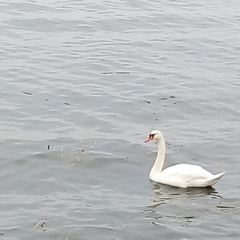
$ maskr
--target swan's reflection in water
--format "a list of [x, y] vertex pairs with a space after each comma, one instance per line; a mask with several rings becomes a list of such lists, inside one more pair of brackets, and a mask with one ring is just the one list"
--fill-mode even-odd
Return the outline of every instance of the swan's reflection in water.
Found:
[[187, 189], [182, 188], [178, 188], [162, 184], [156, 183], [151, 181], [151, 182], [153, 186], [153, 190], [155, 194], [154, 198], [152, 199], [152, 203], [151, 207], [155, 207], [159, 205], [168, 203], [169, 201], [174, 200], [177, 198], [182, 199], [195, 199], [201, 197], [205, 197], [210, 195], [214, 198], [221, 197], [215, 189], [211, 187], [203, 188], [185, 188]]
[[215, 208], [216, 201], [219, 202], [218, 198], [222, 199], [221, 197], [215, 189], [210, 187], [206, 188], [180, 188], [172, 187], [167, 185], [151, 182], [153, 187], [153, 196], [150, 203], [144, 210], [147, 219], [151, 219], [153, 225], [161, 225], [163, 220], [169, 221], [166, 219], [171, 219], [175, 221], [180, 221], [183, 219], [187, 222], [191, 222], [197, 217], [207, 215]]

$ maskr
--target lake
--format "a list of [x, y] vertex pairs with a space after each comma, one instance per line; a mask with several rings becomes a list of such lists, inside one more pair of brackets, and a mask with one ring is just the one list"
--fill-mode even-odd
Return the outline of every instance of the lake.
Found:
[[[240, 239], [240, 202], [239, 147], [240, 139], [239, 119], [240, 115], [240, 33], [240, 5], [238, 1], [152, 1], [148, 0], [104, 1], [14, 1], [1, 1], [0, 88], [0, 139], [1, 143], [0, 208], [2, 215], [0, 222], [0, 239], [60, 239], [64, 240], [85, 239], [122, 240], [161, 239]], [[200, 165], [214, 174], [227, 171], [213, 189], [179, 189], [150, 182], [148, 176], [156, 156], [157, 144], [143, 142], [153, 129], [162, 130], [168, 147], [164, 168], [181, 162]]]

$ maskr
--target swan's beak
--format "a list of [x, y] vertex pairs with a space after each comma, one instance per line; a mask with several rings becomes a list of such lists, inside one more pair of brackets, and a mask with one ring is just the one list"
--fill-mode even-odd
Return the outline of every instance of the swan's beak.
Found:
[[145, 141], [145, 142], [149, 142], [149, 141], [153, 140], [154, 136], [153, 134], [150, 134], [146, 140]]

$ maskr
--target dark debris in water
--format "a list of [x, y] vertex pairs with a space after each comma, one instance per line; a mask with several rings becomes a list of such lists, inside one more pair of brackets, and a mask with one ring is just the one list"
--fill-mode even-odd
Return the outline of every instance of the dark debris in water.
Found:
[[[177, 97], [172, 95], [168, 97], [163, 97], [159, 99], [160, 103], [162, 101], [165, 101], [169, 99], [174, 99]], [[176, 104], [175, 105], [181, 101], [176, 101], [172, 104]], [[165, 107], [167, 107], [166, 103], [164, 106]]]
[[235, 207], [233, 206], [219, 205], [215, 206], [220, 209], [224, 209], [228, 210], [231, 209], [235, 209]]
[[170, 97], [163, 97], [158, 100], [160, 101], [164, 101], [170, 99], [175, 99], [177, 97], [173, 96], [168, 96]]
[[43, 227], [46, 222], [47, 221], [45, 221], [41, 223], [40, 226]]
[[48, 144], [47, 149], [50, 150], [50, 145], [49, 146]]
[[86, 150], [82, 149], [79, 149], [76, 151], [80, 152], [84, 152]]
[[103, 72], [100, 74], [107, 75], [113, 74], [113, 72]]
[[23, 94], [28, 95], [34, 95], [32, 93], [28, 92], [24, 92], [26, 91], [22, 92]]
[[163, 98], [158, 99], [161, 101], [163, 101], [169, 99], [167, 97], [163, 97]]
[[186, 219], [187, 221], [191, 219], [194, 219], [196, 217], [192, 216], [182, 216], [184, 217], [180, 217]]
[[[164, 101], [172, 99], [175, 99], [176, 97], [172, 95], [170, 96], [166, 97], [162, 97], [158, 100], [161, 101], [159, 102]], [[149, 103], [147, 104], [153, 103], [149, 100], [145, 99], [144, 102]], [[175, 104], [175, 105], [181, 101], [175, 101], [171, 104]], [[167, 104], [164, 104], [164, 107], [167, 107]]]
[[124, 71], [120, 71], [116, 72], [116, 74], [130, 74], [130, 72]]

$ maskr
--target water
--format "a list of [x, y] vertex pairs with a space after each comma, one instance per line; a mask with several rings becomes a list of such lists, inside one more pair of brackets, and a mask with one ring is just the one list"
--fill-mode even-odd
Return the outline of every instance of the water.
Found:
[[[162, 1], [129, 1], [40, 1], [1, 1], [0, 46], [1, 93], [0, 128], [1, 154], [0, 189], [0, 208], [2, 215], [0, 222], [0, 239], [157, 239], [240, 239], [239, 194], [239, 127], [240, 105], [239, 90], [240, 10], [238, 1]], [[165, 167], [181, 162], [198, 164], [214, 173], [227, 171], [226, 175], [215, 185], [215, 189], [179, 189], [153, 184], [148, 180], [148, 174], [156, 156], [156, 144], [143, 142], [152, 129], [161, 129], [167, 142], [167, 156]]]

